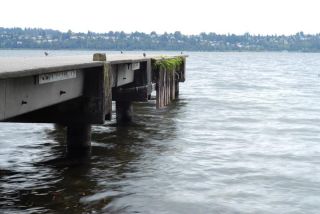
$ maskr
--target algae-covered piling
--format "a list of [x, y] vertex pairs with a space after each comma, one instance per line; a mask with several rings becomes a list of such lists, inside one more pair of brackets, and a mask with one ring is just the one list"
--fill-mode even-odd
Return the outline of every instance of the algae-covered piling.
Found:
[[157, 82], [156, 93], [157, 91], [156, 98], [156, 104], [157, 108], [161, 108], [171, 103], [171, 101], [175, 100], [178, 95], [179, 89], [179, 83], [182, 77], [184, 78], [184, 71], [185, 57], [181, 56], [173, 57], [167, 57], [163, 56], [161, 57], [152, 59], [153, 73], [156, 84]]

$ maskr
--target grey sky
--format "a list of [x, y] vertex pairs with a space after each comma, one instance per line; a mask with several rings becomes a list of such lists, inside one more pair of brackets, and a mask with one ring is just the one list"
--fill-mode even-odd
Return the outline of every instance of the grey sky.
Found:
[[319, 25], [320, 15], [319, 11], [320, 1], [316, 0], [219, 0], [163, 0], [159, 1], [147, 0], [13, 0], [4, 0], [1, 2], [0, 15], [0, 26], [5, 27], [32, 27], [51, 28], [65, 31], [70, 29], [76, 32], [86, 32], [89, 30], [97, 32], [118, 31], [122, 30], [126, 32], [138, 31], [147, 32], [155, 31], [159, 33], [179, 31], [186, 34], [197, 34], [201, 32], [233, 33], [240, 34], [247, 32], [254, 34], [291, 34], [301, 31], [308, 33], [320, 33]]

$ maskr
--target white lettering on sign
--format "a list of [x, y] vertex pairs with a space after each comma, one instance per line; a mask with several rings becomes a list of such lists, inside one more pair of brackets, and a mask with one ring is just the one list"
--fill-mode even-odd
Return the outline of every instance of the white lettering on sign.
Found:
[[63, 80], [76, 78], [77, 71], [73, 70], [71, 71], [67, 71], [52, 73], [44, 74], [40, 74], [39, 77], [39, 84], [43, 84], [53, 82], [59, 81]]
[[136, 70], [140, 69], [140, 63], [138, 62], [136, 63], [132, 63], [132, 70]]

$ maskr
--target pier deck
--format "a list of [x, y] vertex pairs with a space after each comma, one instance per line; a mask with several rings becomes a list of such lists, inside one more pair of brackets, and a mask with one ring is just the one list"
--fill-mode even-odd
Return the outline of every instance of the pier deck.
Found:
[[[93, 55], [78, 55], [76, 56], [60, 56], [26, 57], [0, 57], [0, 79], [9, 78], [13, 78], [39, 74], [51, 72], [56, 72], [60, 70], [75, 69], [81, 69], [85, 68], [98, 66], [102, 66], [105, 62], [101, 62], [93, 61]], [[135, 55], [126, 55], [106, 55], [107, 59], [106, 63], [115, 64], [122, 64], [136, 62], [145, 62], [150, 60], [153, 58], [159, 58], [160, 56], [155, 55], [146, 57]]]

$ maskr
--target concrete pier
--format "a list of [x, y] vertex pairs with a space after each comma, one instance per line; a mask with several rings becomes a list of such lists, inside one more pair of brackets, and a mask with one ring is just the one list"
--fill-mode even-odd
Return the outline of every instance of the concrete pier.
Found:
[[139, 55], [131, 56], [123, 54], [119, 56], [99, 54], [93, 56], [37, 57], [0, 57], [0, 122], [48, 123], [61, 124], [67, 127], [67, 150], [69, 154], [79, 154], [90, 151], [91, 139], [91, 124], [104, 124], [106, 120], [111, 120], [112, 110], [112, 101], [116, 101], [116, 118], [118, 125], [127, 124], [133, 120], [134, 113], [132, 107], [132, 102], [148, 102], [151, 98], [152, 91], [156, 90], [156, 108], [162, 108], [170, 104], [179, 95], [179, 83], [185, 81], [185, 55], [165, 57], [159, 56], [147, 56]]

